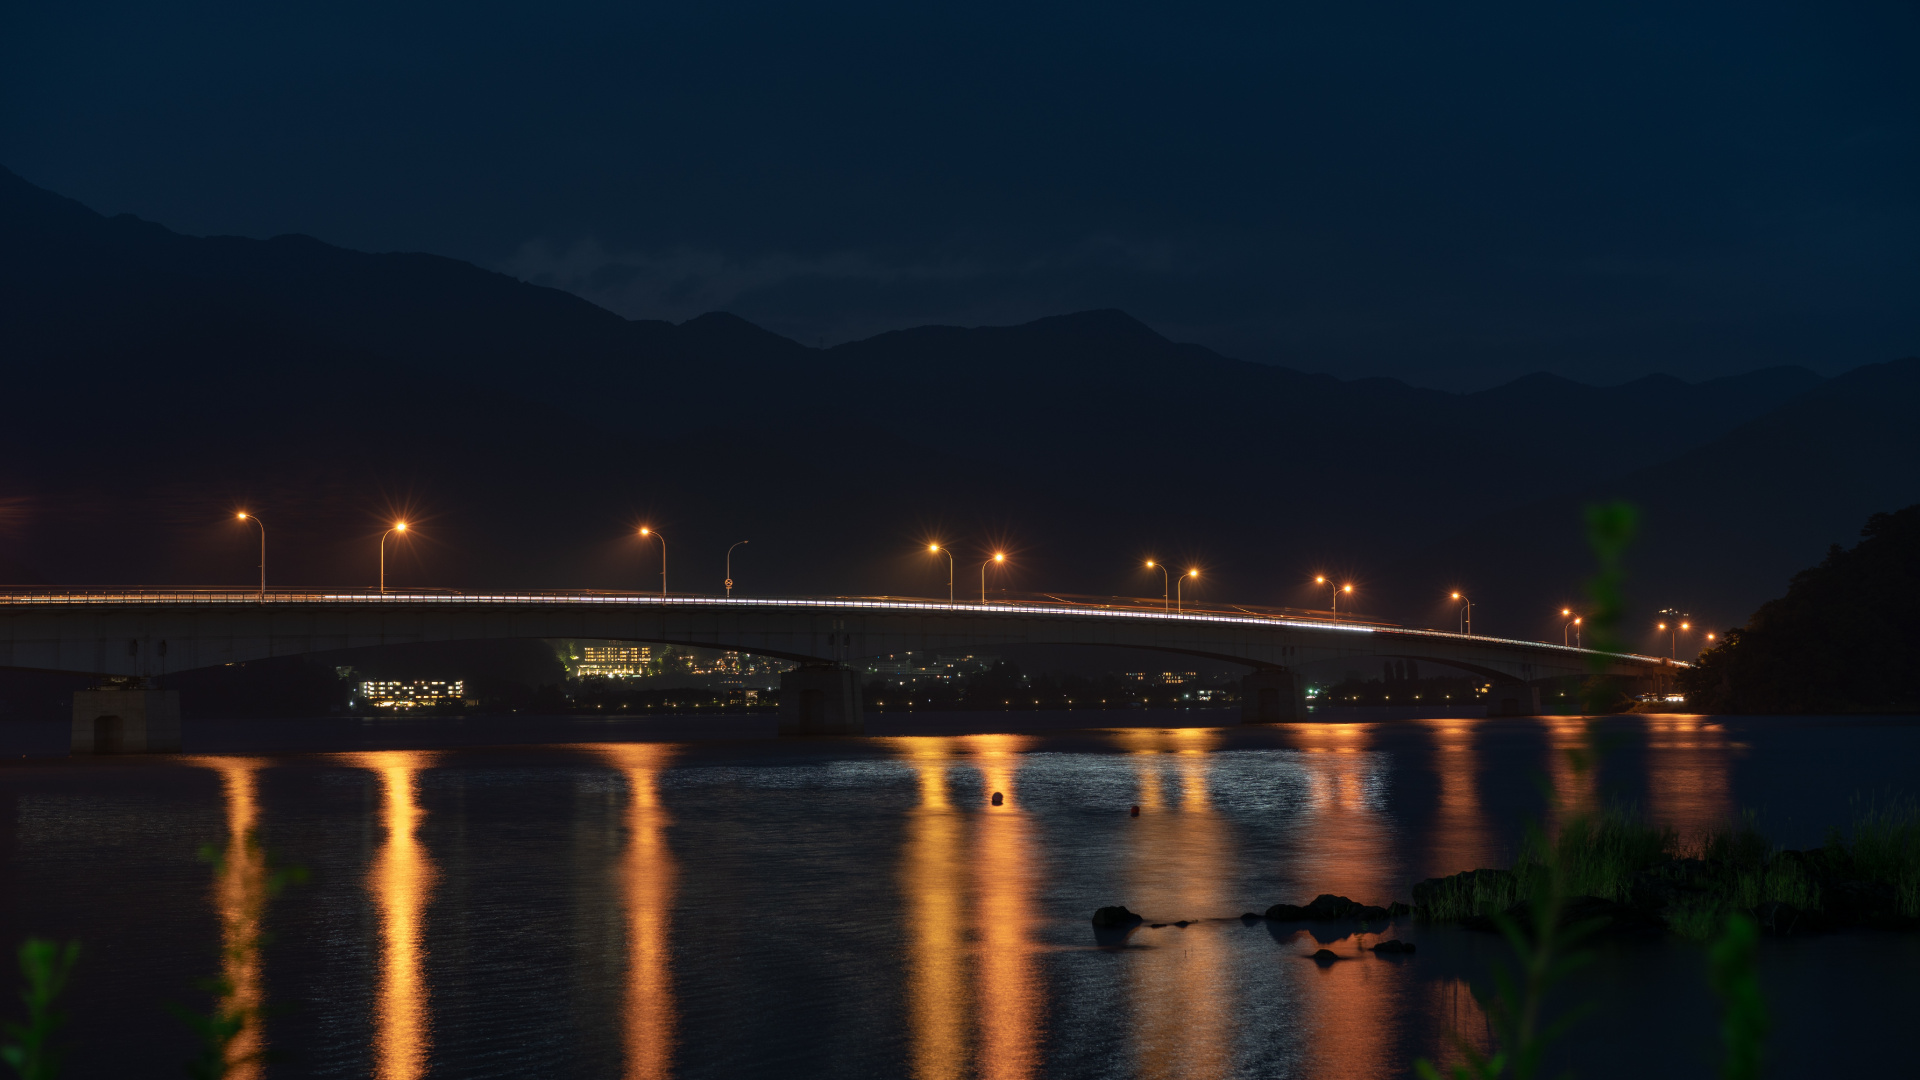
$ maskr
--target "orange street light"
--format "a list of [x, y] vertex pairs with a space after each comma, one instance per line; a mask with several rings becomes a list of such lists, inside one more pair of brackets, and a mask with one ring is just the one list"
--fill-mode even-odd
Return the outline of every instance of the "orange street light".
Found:
[[1665, 618], [1657, 624], [1657, 629], [1668, 632], [1670, 640], [1670, 659], [1677, 659], [1677, 633], [1683, 630], [1690, 630], [1690, 617], [1676, 609], [1668, 608], [1655, 613]]
[[386, 538], [393, 533], [398, 532], [404, 535], [409, 527], [405, 521], [398, 521], [391, 528], [382, 534], [379, 545], [379, 568], [378, 585], [380, 594], [385, 594], [384, 575], [384, 546]]
[[644, 525], [638, 531], [638, 535], [644, 538], [651, 537], [659, 541], [661, 552], [661, 596], [663, 600], [667, 598], [666, 560], [664, 536]]
[[1200, 575], [1197, 569], [1190, 569], [1180, 580], [1180, 585], [1176, 586], [1175, 594], [1176, 604], [1176, 613], [1183, 613], [1183, 603], [1181, 597], [1181, 588], [1184, 584], [1184, 581], [1190, 578], [1196, 578]]
[[1167, 570], [1163, 564], [1159, 564], [1155, 561], [1150, 560], [1144, 565], [1148, 568], [1161, 569], [1163, 576], [1163, 611], [1171, 611], [1170, 595], [1171, 592]]
[[260, 536], [259, 573], [260, 578], [259, 593], [261, 600], [264, 601], [266, 580], [265, 567], [266, 546], [265, 541], [264, 524], [256, 517], [244, 511], [237, 513], [237, 520], [250, 521], [258, 527]]
[[[1579, 629], [1583, 623], [1583, 617], [1575, 617], [1563, 627], [1563, 646], [1567, 645], [1568, 630], [1573, 632], [1573, 647], [1581, 647], [1579, 636]], [[1563, 609], [1562, 615], [1570, 614], [1570, 610]]]
[[954, 562], [952, 552], [944, 548], [939, 543], [929, 544], [928, 549], [929, 553], [945, 554], [949, 562], [949, 604], [954, 603]]
[[1332, 606], [1331, 610], [1333, 618], [1337, 619], [1337, 610], [1338, 600], [1342, 592], [1351, 595], [1354, 587], [1349, 583], [1342, 586], [1335, 586], [1323, 575], [1317, 575], [1314, 580], [1316, 584], [1328, 585], [1332, 590]]
[[1003, 564], [1006, 558], [1004, 553], [996, 552], [992, 557], [981, 564], [981, 601], [984, 605], [987, 601], [986, 582], [986, 569], [989, 564]]
[[1453, 591], [1450, 599], [1463, 602], [1461, 617], [1462, 633], [1471, 637], [1471, 613], [1472, 603], [1469, 597], [1459, 591]]

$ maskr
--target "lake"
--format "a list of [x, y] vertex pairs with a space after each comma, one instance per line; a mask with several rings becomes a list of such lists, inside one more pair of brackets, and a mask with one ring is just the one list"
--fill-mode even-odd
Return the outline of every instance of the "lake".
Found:
[[[1454, 1035], [1485, 1046], [1487, 1026], [1470, 988], [1507, 954], [1498, 936], [1402, 921], [1361, 936], [1352, 924], [1271, 924], [1238, 916], [1330, 892], [1373, 904], [1406, 899], [1418, 879], [1511, 861], [1528, 821], [1551, 817], [1549, 789], [1570, 805], [1622, 800], [1693, 837], [1750, 809], [1776, 844], [1804, 848], [1850, 821], [1855, 802], [1914, 792], [1920, 718], [1620, 716], [1600, 722], [1601, 768], [1578, 773], [1562, 752], [1588, 738], [1579, 718], [1492, 719], [1370, 709], [1287, 726], [1240, 727], [1236, 711], [873, 715], [868, 738], [776, 739], [771, 717], [347, 719], [190, 723], [183, 756], [64, 758], [62, 725], [0, 723], [0, 941], [33, 934], [82, 940], [68, 1026], [70, 1077], [178, 1075], [193, 1043], [165, 1002], [206, 1007], [196, 982], [221, 973], [266, 1013], [262, 1048], [276, 1057], [242, 1075], [341, 1077], [1383, 1077], [1408, 1075], [1415, 1057], [1449, 1058]], [[1763, 941], [1760, 970], [1773, 1018], [1771, 1076], [1913, 1071], [1900, 1035], [1913, 1013], [1920, 938], [1862, 933]], [[1708, 1077], [1717, 1071], [1717, 1002], [1706, 989], [1704, 949], [1675, 941], [1608, 942], [1566, 995], [1595, 1009], [1558, 1051], [1579, 1076]], [[266, 909], [262, 950], [227, 949], [254, 938], [261, 856], [232, 839], [251, 832], [277, 862], [308, 870]], [[1090, 913], [1123, 903], [1153, 922], [1117, 946], [1096, 943]], [[1387, 936], [1418, 942], [1418, 954], [1390, 958], [1360, 949]], [[1323, 945], [1347, 958], [1327, 967], [1305, 958]]]

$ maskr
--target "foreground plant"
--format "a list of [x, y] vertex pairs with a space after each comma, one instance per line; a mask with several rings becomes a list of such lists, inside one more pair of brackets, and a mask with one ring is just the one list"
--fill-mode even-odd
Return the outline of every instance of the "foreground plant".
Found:
[[1759, 1080], [1762, 1048], [1768, 1022], [1757, 973], [1758, 925], [1749, 917], [1736, 913], [1727, 919], [1724, 933], [1711, 949], [1709, 956], [1709, 980], [1714, 992], [1724, 1001], [1722, 1031], [1727, 1055], [1721, 1073], [1724, 1080]]
[[26, 984], [21, 997], [27, 1008], [26, 1023], [7, 1023], [3, 1029], [10, 1042], [0, 1048], [0, 1056], [22, 1080], [50, 1080], [58, 1075], [59, 1053], [52, 1041], [65, 1019], [65, 1014], [56, 1007], [78, 958], [79, 942], [71, 941], [61, 944], [46, 939], [30, 938], [19, 949], [19, 965]]

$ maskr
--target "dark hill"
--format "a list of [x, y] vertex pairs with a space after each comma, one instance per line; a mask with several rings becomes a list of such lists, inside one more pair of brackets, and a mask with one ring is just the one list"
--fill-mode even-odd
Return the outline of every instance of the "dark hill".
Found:
[[[1273, 603], [1309, 602], [1298, 586], [1318, 568], [1374, 576], [1361, 606], [1424, 615], [1425, 580], [1387, 590], [1378, 569], [1494, 514], [1513, 534], [1561, 544], [1536, 505], [1675, 461], [1798, 399], [1822, 381], [1800, 368], [1690, 384], [1660, 377], [1602, 389], [1541, 375], [1477, 394], [1449, 394], [1382, 379], [1349, 381], [1239, 361], [1169, 340], [1119, 311], [1080, 312], [1013, 327], [920, 327], [819, 351], [720, 313], [677, 324], [625, 320], [578, 298], [434, 255], [353, 253], [309, 238], [191, 238], [130, 217], [106, 218], [0, 171], [0, 344], [14, 420], [0, 434], [0, 498], [12, 499], [0, 565], [17, 579], [156, 584], [246, 580], [253, 565], [224, 515], [242, 499], [273, 521], [276, 580], [365, 584], [374, 522], [397, 506], [428, 515], [409, 575], [440, 585], [628, 586], [648, 580], [623, 533], [644, 515], [673, 537], [677, 586], [713, 588], [719, 549], [751, 536], [756, 591], [932, 591], [932, 578], [909, 555], [924, 534], [1019, 549], [1018, 586], [1092, 592], [1152, 591], [1137, 562], [1149, 554], [1206, 565], [1206, 595]], [[1752, 529], [1753, 514], [1721, 517], [1700, 543]], [[1510, 576], [1503, 556], [1469, 562], [1476, 580]], [[1727, 590], [1761, 597], [1768, 586], [1739, 568]], [[1809, 536], [1838, 508], [1821, 502], [1802, 516]], [[1559, 597], [1560, 582], [1531, 577], [1527, 587]]]
[[1754, 713], [1910, 712], [1920, 705], [1920, 504], [1896, 512], [1873, 515], [1861, 533], [1862, 541], [1850, 551], [1835, 545], [1821, 564], [1796, 575], [1784, 595], [1761, 606], [1745, 626], [1729, 632], [1722, 643], [1709, 650], [1685, 680], [1690, 702], [1703, 711]]
[[[1514, 516], [1491, 517], [1395, 568], [1388, 578], [1406, 590], [1421, 581], [1455, 579], [1474, 589], [1481, 606], [1475, 613], [1489, 631], [1538, 636], [1560, 624], [1553, 616], [1562, 603], [1580, 604], [1579, 584], [1589, 565], [1578, 527], [1577, 509], [1585, 502], [1622, 496], [1642, 510], [1641, 537], [1629, 556], [1630, 594], [1639, 601], [1638, 618], [1667, 605], [1693, 613], [1708, 626], [1733, 626], [1829, 546], [1845, 540], [1868, 515], [1920, 499], [1920, 425], [1911, 420], [1920, 401], [1920, 358], [1861, 367], [1829, 381], [1808, 394], [1671, 459], [1605, 482], [1581, 485], [1518, 512], [1528, 527], [1517, 529]], [[1610, 454], [1618, 443], [1597, 435], [1590, 444], [1593, 453]], [[1645, 639], [1635, 643], [1652, 648], [1651, 617], [1643, 617]]]

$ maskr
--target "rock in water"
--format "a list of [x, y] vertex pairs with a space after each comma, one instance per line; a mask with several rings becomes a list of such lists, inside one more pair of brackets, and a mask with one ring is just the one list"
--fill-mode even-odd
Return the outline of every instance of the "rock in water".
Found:
[[1308, 957], [1321, 966], [1328, 966], [1342, 959], [1339, 955], [1327, 949], [1320, 949]]
[[1308, 905], [1275, 904], [1266, 911], [1266, 918], [1277, 921], [1357, 919], [1379, 920], [1391, 917], [1395, 913], [1386, 908], [1359, 904], [1345, 897], [1323, 893]]
[[1092, 917], [1092, 924], [1097, 927], [1122, 927], [1135, 925], [1143, 921], [1143, 917], [1132, 912], [1123, 905], [1098, 908]]
[[995, 806], [1003, 805], [1004, 801], [1004, 797], [1003, 793], [995, 791], [992, 795], [991, 800], [991, 804]]

